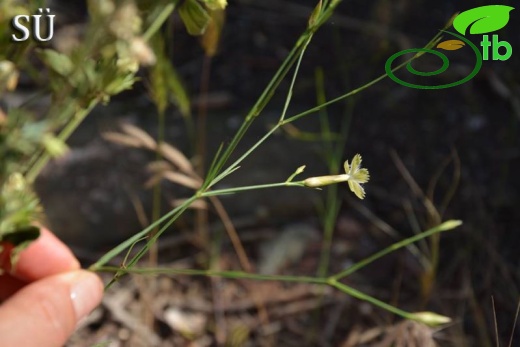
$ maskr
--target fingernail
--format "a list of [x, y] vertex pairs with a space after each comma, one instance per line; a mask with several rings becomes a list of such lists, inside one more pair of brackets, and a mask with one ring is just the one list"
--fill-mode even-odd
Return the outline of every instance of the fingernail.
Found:
[[82, 270], [74, 275], [75, 277], [72, 284], [70, 294], [76, 316], [76, 321], [78, 321], [85, 317], [100, 303], [103, 292], [103, 285], [98, 276], [90, 272]]

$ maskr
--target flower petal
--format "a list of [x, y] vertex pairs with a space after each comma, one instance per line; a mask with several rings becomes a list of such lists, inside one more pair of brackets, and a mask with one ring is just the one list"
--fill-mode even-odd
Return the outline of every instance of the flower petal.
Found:
[[360, 199], [364, 199], [365, 195], [365, 192], [363, 187], [358, 183], [354, 181], [350, 180], [348, 182], [350, 190]]
[[344, 162], [344, 169], [346, 174], [349, 174], [350, 168], [348, 161], [348, 160]]
[[360, 169], [362, 158], [360, 154], [357, 154], [353, 157], [351, 167], [351, 174], [354, 174]]
[[369, 181], [370, 176], [368, 170], [365, 168], [361, 168], [363, 169], [359, 169], [359, 171], [355, 173], [352, 177], [353, 180], [359, 183], [365, 183]]

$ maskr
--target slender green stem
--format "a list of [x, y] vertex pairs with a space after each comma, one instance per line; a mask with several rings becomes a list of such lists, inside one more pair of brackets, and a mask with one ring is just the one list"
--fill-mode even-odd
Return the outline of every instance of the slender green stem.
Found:
[[157, 274], [196, 276], [215, 277], [233, 279], [264, 281], [291, 282], [324, 285], [328, 285], [337, 289], [355, 298], [372, 303], [374, 305], [408, 319], [415, 319], [412, 313], [397, 308], [340, 282], [332, 278], [322, 278], [303, 276], [267, 275], [255, 274], [238, 271], [219, 271], [209, 270], [187, 269], [159, 268], [128, 268], [123, 270], [119, 267], [107, 266], [101, 266], [96, 269], [97, 272], [115, 273], [117, 274], [121, 272], [137, 274], [159, 275]]
[[[385, 73], [366, 84], [343, 95], [322, 104], [310, 109], [293, 116], [283, 121], [283, 125], [297, 120], [305, 116], [313, 113], [333, 104], [350, 97], [374, 85], [389, 76]], [[419, 57], [421, 56], [417, 54], [411, 58], [407, 60], [393, 69], [391, 70], [394, 72], [400, 69]], [[441, 34], [437, 34], [425, 47], [427, 48], [431, 46], [437, 42]]]
[[310, 35], [307, 40], [306, 40], [300, 53], [298, 58], [293, 76], [290, 85], [287, 95], [282, 113], [280, 117], [279, 122], [282, 122], [284, 119], [289, 106], [292, 99], [295, 82], [298, 75], [301, 63], [307, 47], [310, 42], [312, 39], [312, 35]]
[[220, 181], [233, 172], [237, 169], [239, 164], [245, 159], [262, 144], [281, 126], [277, 124], [248, 150], [239, 158], [220, 174], [216, 177], [207, 185], [206, 190], [213, 186]]
[[[241, 127], [237, 132], [233, 139], [217, 162], [211, 171], [217, 173], [221, 170], [252, 123], [265, 107], [274, 94], [281, 82], [295, 62], [297, 58], [306, 47], [314, 34], [328, 19], [342, 0], [334, 0], [325, 8], [312, 26], [307, 28], [303, 34], [299, 38], [289, 54], [284, 61], [249, 113]], [[207, 188], [213, 179], [213, 177], [210, 177], [204, 182], [203, 189]]]
[[[312, 38], [312, 33], [306, 38], [299, 54], [296, 66], [285, 102], [284, 108], [280, 118], [280, 122], [271, 129], [268, 133], [237, 160], [207, 185], [206, 188], [209, 188], [228, 175], [237, 168], [238, 165], [255, 150], [281, 126], [281, 123], [285, 117], [289, 105], [292, 98], [294, 86], [305, 51]], [[251, 112], [246, 118], [244, 125], [248, 122], [248, 118], [252, 122], [257, 115], [256, 112]], [[288, 71], [288, 68], [282, 77], [283, 78]], [[249, 117], [254, 114], [256, 114], [254, 117]], [[296, 51], [294, 51], [294, 56], [296, 56]], [[269, 99], [273, 96], [270, 94]], [[290, 57], [293, 55], [291, 51]], [[255, 105], [254, 110], [257, 105]]]
[[231, 194], [238, 192], [253, 190], [272, 188], [281, 187], [305, 187], [302, 180], [297, 182], [286, 182], [267, 184], [247, 186], [224, 189], [208, 191], [201, 194], [201, 197], [206, 197], [222, 195]]
[[[333, 104], [348, 98], [372, 86], [387, 77], [387, 74], [384, 74], [366, 84], [343, 95], [310, 109], [300, 113], [287, 119], [283, 121], [283, 125], [293, 122], [305, 116], [313, 113]], [[397, 69], [405, 65], [407, 65], [404, 63], [395, 68]]]
[[[141, 258], [148, 253], [152, 246], [156, 244], [158, 239], [184, 212], [191, 204], [191, 203], [197, 199], [195, 198], [192, 200], [187, 200], [181, 207], [164, 225], [157, 233], [153, 235], [137, 254], [133, 257], [127, 265], [130, 268], [134, 267]], [[112, 279], [104, 288], [107, 289], [118, 280], [118, 278], [127, 273], [123, 270], [119, 271], [121, 272], [116, 273]]]
[[414, 236], [395, 243], [386, 248], [363, 260], [357, 263], [349, 268], [335, 275], [331, 276], [332, 279], [337, 280], [341, 279], [348, 276], [373, 262], [378, 259], [390, 253], [423, 239], [444, 231], [450, 230], [456, 228], [463, 223], [460, 221], [455, 221], [451, 220], [443, 223], [435, 227]]
[[402, 317], [406, 319], [416, 319], [413, 313], [405, 311], [382, 301], [344, 284], [339, 282], [332, 278], [328, 280], [328, 284], [333, 287], [353, 297], [370, 303], [385, 310], [393, 313]]
[[296, 182], [286, 182], [249, 186], [210, 191], [196, 194], [187, 200], [181, 205], [167, 213], [143, 230], [120, 244], [107, 253], [95, 263], [89, 267], [91, 270], [96, 271], [125, 250], [133, 245], [141, 239], [150, 233], [153, 229], [158, 227], [161, 223], [166, 222], [162, 228], [154, 235], [149, 240], [139, 253], [130, 260], [126, 266], [131, 267], [136, 264], [138, 260], [142, 257], [157, 240], [166, 229], [196, 200], [202, 197], [208, 197], [235, 193], [235, 192], [278, 187], [286, 187], [290, 186], [297, 187], [303, 187], [303, 181]]
[[[202, 187], [206, 190], [228, 175], [232, 170], [234, 171], [239, 164], [275, 132], [279, 128], [284, 125], [295, 121], [307, 115], [323, 109], [328, 106], [352, 96], [366, 89], [387, 77], [387, 74], [384, 74], [366, 84], [341, 96], [319, 105], [289, 118], [285, 120], [285, 108], [282, 114], [282, 120], [277, 124], [258, 142], [236, 161], [220, 174], [216, 178], [212, 178], [210, 182], [205, 183]], [[231, 148], [234, 149], [247, 130], [250, 124], [259, 113], [262, 108], [260, 100], [255, 105], [246, 118], [246, 120], [225, 152], [213, 169], [216, 173], [221, 169], [229, 157]], [[301, 53], [300, 60], [303, 52], [310, 41], [312, 35], [308, 36], [302, 35], [299, 41], [303, 44]], [[418, 54], [395, 67], [392, 71], [397, 71], [413, 60], [418, 58]], [[295, 56], [297, 45], [290, 54], [276, 75], [281, 72], [287, 62]], [[267, 90], [272, 87], [271, 85], [275, 79], [273, 79], [264, 92], [260, 99], [270, 98]], [[429, 47], [438, 41], [440, 34], [438, 34], [424, 47]], [[291, 95], [289, 92], [286, 102], [286, 108]], [[282, 78], [288, 72], [284, 71]], [[293, 75], [293, 83], [295, 75]], [[280, 82], [279, 80], [276, 87]]]
[[[214, 179], [213, 175], [218, 175], [252, 123], [265, 107], [274, 94], [281, 82], [294, 64], [296, 60], [309, 43], [313, 35], [327, 20], [332, 14], [342, 0], [336, 0], [331, 2], [328, 6], [324, 7], [320, 15], [312, 26], [307, 28], [303, 34], [299, 38], [289, 54], [286, 58], [246, 117], [245, 121], [235, 135], [231, 142], [210, 171], [213, 174], [208, 176], [203, 185], [202, 190], [205, 190], [213, 184]], [[221, 175], [219, 178], [222, 179]]]
[[207, 189], [211, 187], [221, 180], [227, 176], [238, 167], [238, 165], [254, 151], [274, 133], [274, 132], [280, 128], [281, 123], [284, 119], [292, 98], [294, 86], [305, 51], [312, 38], [311, 34], [306, 40], [298, 57], [295, 70], [293, 75], [289, 89], [287, 95], [282, 113], [278, 124], [277, 124], [266, 134], [247, 151], [238, 159], [234, 162], [225, 170], [207, 185]]
[[[107, 288], [120, 276], [127, 273], [140, 274], [153, 274], [184, 275], [195, 276], [218, 277], [234, 279], [245, 279], [263, 281], [274, 281], [306, 283], [324, 285], [328, 285], [337, 289], [357, 299], [362, 300], [407, 319], [421, 320], [421, 318], [416, 314], [405, 311], [393, 306], [338, 281], [344, 277], [363, 267], [384, 255], [424, 238], [439, 232], [450, 230], [460, 225], [460, 221], [451, 220], [441, 224], [438, 226], [413, 237], [401, 241], [381, 251], [343, 272], [326, 278], [301, 276], [265, 275], [249, 273], [240, 271], [222, 271], [191, 269], [157, 268], [138, 268], [134, 266], [138, 259], [137, 255], [133, 258], [128, 267], [105, 266], [101, 260], [89, 268], [94, 271], [101, 272], [115, 273], [113, 280], [107, 286]], [[194, 200], [187, 201], [177, 210], [177, 214], [181, 214]], [[121, 245], [115, 248], [126, 248], [134, 244], [140, 239], [135, 235], [132, 243], [125, 245]], [[151, 239], [145, 248], [150, 246]], [[155, 237], [159, 236], [160, 232]]]
[[[224, 153], [211, 170], [215, 172], [219, 171], [234, 150], [252, 122], [264, 107], [266, 102], [270, 99], [276, 88], [287, 73], [301, 49], [301, 45], [297, 44], [286, 59], [260, 98], [247, 116], [245, 121]], [[157, 225], [176, 214], [181, 209], [177, 208], [169, 212], [144, 230], [119, 245], [109, 252], [90, 268], [95, 269], [103, 265], [122, 252], [140, 238], [145, 235]], [[232, 165], [215, 179], [205, 181], [205, 185], [201, 188], [201, 191], [207, 190], [211, 186], [236, 169], [239, 163], [243, 160], [271, 135], [280, 126], [278, 124], [257, 143]], [[148, 243], [142, 250], [148, 249], [149, 245], [161, 235], [163, 231], [159, 231]], [[143, 256], [140, 253], [132, 259], [129, 264], [131, 266]], [[200, 197], [195, 195], [189, 199], [190, 204]], [[298, 186], [294, 181], [290, 184], [283, 183], [284, 186]], [[205, 192], [206, 196], [214, 196], [216, 192]], [[244, 189], [246, 190], [255, 189], [262, 189], [258, 186], [255, 188]], [[308, 31], [301, 37], [306, 37], [305, 34], [310, 35]], [[266, 184], [265, 188], [274, 186]], [[217, 194], [226, 194], [221, 191]], [[188, 207], [187, 205], [183, 210]]]
[[[228, 146], [226, 148], [219, 159], [215, 163], [214, 167], [210, 169], [217, 174], [221, 171], [224, 166], [253, 122], [263, 109], [269, 100], [271, 99], [279, 85], [288, 72], [291, 67], [294, 63], [301, 49], [300, 45], [295, 45], [274, 76], [246, 117], [246, 118]], [[204, 189], [209, 187], [212, 182], [214, 177], [208, 176], [203, 186]], [[302, 37], [306, 34], [304, 33]]]
[[95, 271], [102, 266], [106, 264], [126, 249], [131, 246], [142, 238], [147, 236], [149, 232], [159, 225], [167, 220], [172, 217], [179, 212], [184, 210], [199, 197], [194, 196], [187, 200], [181, 205], [173, 209], [151, 224], [146, 228], [123, 242], [108, 252], [96, 262], [88, 268]]
[[[282, 126], [297, 120], [305, 116], [321, 110], [332, 104], [341, 101], [362, 91], [375, 84], [385, 78], [387, 74], [382, 75], [365, 85], [332, 100], [321, 104], [315, 107], [289, 118], [284, 120], [285, 114], [292, 95], [292, 90], [298, 69], [296, 69], [286, 101], [280, 122], [277, 124], [245, 153], [225, 170], [202, 187], [208, 189], [227, 176], [238, 167], [238, 165], [272, 135], [277, 130]], [[249, 125], [246, 126], [249, 118], [251, 122], [258, 114], [255, 110], [257, 107], [258, 103], [257, 103], [246, 119], [246, 121], [233, 140], [231, 145], [227, 149], [225, 153], [228, 152], [231, 146], [236, 147], [243, 135], [237, 136], [242, 132], [245, 134]], [[309, 36], [308, 41], [304, 41], [304, 44], [298, 60], [298, 65], [303, 55], [304, 51], [313, 36]], [[418, 57], [415, 56], [394, 68], [393, 71], [397, 71], [410, 62]], [[437, 36], [433, 40], [428, 43], [427, 47], [437, 40]], [[218, 163], [214, 169], [218, 172], [220, 163], [219, 165]], [[230, 156], [224, 154], [222, 158]], [[294, 50], [290, 53], [290, 57], [293, 54]], [[236, 144], [232, 144], [237, 140]], [[265, 95], [263, 94], [261, 98]]]
[[176, 4], [176, 1], [175, 3], [171, 3], [166, 5], [165, 6], [161, 12], [150, 26], [142, 36], [145, 41], [149, 41], [154, 34], [156, 33], [173, 12], [175, 8]]
[[[200, 276], [219, 277], [233, 279], [245, 279], [263, 281], [272, 281], [295, 282], [304, 283], [327, 284], [327, 279], [323, 279], [312, 277], [300, 276], [266, 275], [256, 274], [239, 271], [219, 271], [209, 270], [187, 269], [159, 268], [140, 268], [134, 267], [132, 268], [123, 270], [124, 272], [136, 274], [160, 274], [177, 275]], [[122, 271], [121, 268], [112, 266], [101, 266], [96, 269], [97, 272], [106, 272], [110, 273], [112, 272], [116, 273]]]

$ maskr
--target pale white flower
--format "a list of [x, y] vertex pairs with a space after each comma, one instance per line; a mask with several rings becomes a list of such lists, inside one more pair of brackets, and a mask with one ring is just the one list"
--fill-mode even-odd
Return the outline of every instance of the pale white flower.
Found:
[[352, 163], [349, 165], [348, 161], [345, 160], [344, 167], [346, 174], [350, 176], [348, 180], [348, 184], [350, 189], [358, 198], [363, 199], [365, 196], [365, 191], [361, 184], [367, 183], [370, 177], [367, 168], [361, 168], [361, 163], [362, 159], [360, 154], [356, 154], [352, 160]]
[[318, 187], [343, 182], [348, 182], [349, 188], [358, 198], [363, 199], [365, 196], [365, 191], [361, 184], [367, 183], [369, 179], [369, 171], [365, 168], [361, 168], [361, 163], [362, 159], [360, 154], [357, 154], [353, 157], [351, 165], [347, 160], [344, 164], [345, 174], [313, 177], [307, 179], [303, 181], [304, 185], [308, 187]]

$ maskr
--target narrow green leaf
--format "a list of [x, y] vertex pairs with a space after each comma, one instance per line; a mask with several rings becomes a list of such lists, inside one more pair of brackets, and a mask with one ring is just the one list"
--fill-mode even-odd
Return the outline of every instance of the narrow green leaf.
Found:
[[331, 277], [332, 279], [337, 280], [348, 276], [380, 258], [399, 249], [407, 246], [413, 243], [438, 233], [454, 229], [463, 224], [461, 220], [449, 220], [441, 224], [428, 230], [414, 236], [395, 243], [384, 249], [363, 260], [358, 262], [354, 265], [339, 273]]

